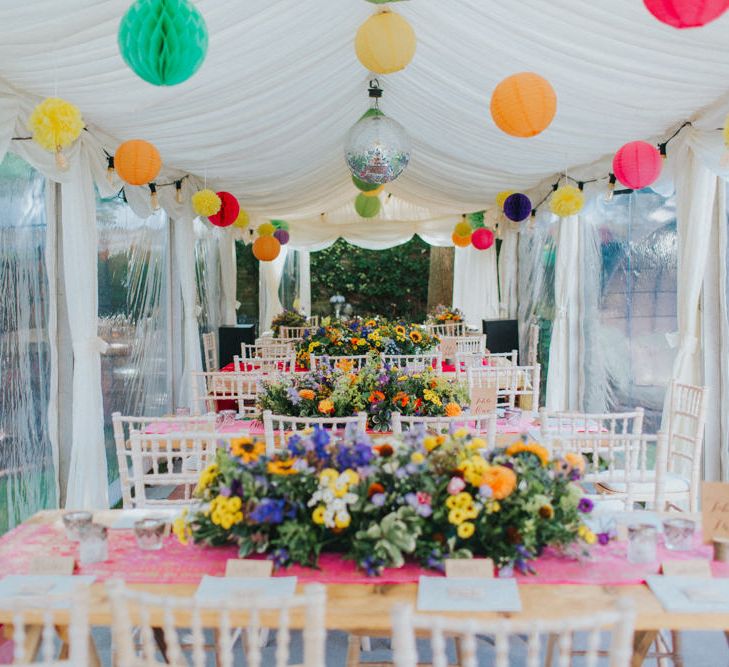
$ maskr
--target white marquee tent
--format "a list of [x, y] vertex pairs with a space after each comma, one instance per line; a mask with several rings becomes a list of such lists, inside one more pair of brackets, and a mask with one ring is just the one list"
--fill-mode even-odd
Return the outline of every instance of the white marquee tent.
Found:
[[[70, 446], [67, 504], [103, 506], [108, 500], [105, 487], [100, 359], [105, 347], [97, 332], [97, 236], [94, 183], [102, 194], [114, 195], [123, 184], [106, 180], [106, 156], [123, 140], [142, 137], [156, 144], [165, 163], [159, 182], [170, 183], [185, 175], [182, 205], [176, 201], [174, 187], [160, 187], [160, 201], [173, 223], [173, 254], [183, 314], [180, 389], [189, 386], [189, 372], [200, 367], [191, 194], [205, 184], [234, 193], [251, 216], [253, 226], [267, 218], [284, 218], [291, 224], [291, 250], [321, 250], [341, 236], [363, 247], [382, 248], [402, 243], [416, 233], [433, 245], [449, 245], [452, 226], [463, 213], [491, 208], [498, 190], [522, 190], [539, 202], [562, 172], [586, 182], [589, 200], [604, 197], [612, 153], [629, 140], [663, 141], [681, 129], [669, 145], [667, 166], [655, 190], [667, 195], [675, 190], [678, 274], [674, 377], [709, 384], [713, 409], [707, 433], [707, 475], [729, 477], [729, 426], [725, 421], [727, 390], [726, 236], [722, 129], [729, 106], [729, 16], [700, 29], [677, 31], [654, 20], [639, 0], [588, 3], [575, 0], [525, 0], [521, 2], [413, 0], [392, 5], [412, 24], [419, 42], [414, 60], [402, 73], [378, 77], [384, 91], [381, 108], [405, 127], [413, 142], [412, 163], [391, 187], [380, 217], [363, 222], [353, 210], [354, 190], [343, 157], [343, 137], [368, 106], [367, 85], [371, 77], [356, 59], [351, 42], [358, 27], [378, 7], [361, 0], [245, 0], [199, 0], [211, 41], [205, 64], [191, 80], [173, 88], [156, 88], [139, 79], [120, 58], [115, 33], [129, 0], [0, 0], [0, 157], [15, 152], [59, 186], [49, 200], [48, 246], [63, 249], [45, 257], [53, 299], [65, 295], [73, 356], [72, 437], [51, 433], [56, 466]], [[559, 221], [544, 211], [537, 224], [556, 239], [555, 304], [547, 398], [549, 407], [577, 408], [584, 393], [578, 365], [586, 300], [574, 278], [588, 253], [582, 221], [591, 215], [589, 206], [583, 215]], [[498, 268], [495, 253], [458, 250], [454, 300], [473, 318], [515, 313], [519, 241], [517, 229], [504, 231]], [[489, 94], [505, 75], [536, 70], [551, 82], [558, 96], [558, 113], [547, 132], [528, 140], [510, 138], [496, 128], [488, 113]], [[54, 94], [75, 103], [82, 111], [88, 129], [68, 153], [70, 170], [59, 172], [51, 155], [26, 139], [28, 114], [40, 99]], [[234, 239], [232, 231], [216, 232], [220, 251], [223, 321], [235, 321]], [[275, 313], [282, 261], [262, 268], [264, 322]], [[126, 196], [138, 217], [151, 216], [148, 189], [126, 187]], [[51, 392], [51, 422], [57, 396]]]

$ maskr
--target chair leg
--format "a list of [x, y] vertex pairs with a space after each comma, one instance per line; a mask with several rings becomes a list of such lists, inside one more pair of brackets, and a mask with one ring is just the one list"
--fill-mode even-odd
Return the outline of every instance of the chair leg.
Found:
[[371, 638], [368, 636], [362, 636], [360, 641], [361, 647], [361, 651], [366, 652], [372, 652]]
[[361, 644], [363, 637], [355, 634], [348, 634], [348, 643], [346, 661], [346, 667], [359, 667], [360, 665]]
[[545, 657], [545, 667], [552, 667], [554, 654], [554, 650], [557, 642], [557, 635], [549, 634], [547, 641]]
[[675, 630], [671, 631], [671, 635], [673, 658], [673, 663], [674, 667], [683, 667], [682, 644], [680, 632]]

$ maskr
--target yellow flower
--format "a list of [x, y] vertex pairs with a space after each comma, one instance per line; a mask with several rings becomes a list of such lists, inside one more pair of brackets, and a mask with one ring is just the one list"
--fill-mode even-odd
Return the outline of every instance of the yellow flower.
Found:
[[426, 436], [423, 440], [423, 444], [426, 450], [430, 452], [434, 449], [440, 444], [435, 436]]
[[329, 399], [322, 399], [318, 404], [318, 411], [323, 414], [328, 414], [333, 413], [335, 409], [333, 401]]
[[359, 476], [357, 472], [351, 469], [346, 469], [342, 474], [347, 480], [349, 485], [356, 485], [360, 480]]
[[379, 341], [380, 339], [380, 335], [378, 331], [374, 331], [369, 334], [368, 334], [367, 338], [372, 341]]
[[401, 325], [397, 325], [394, 329], [395, 333], [402, 336], [405, 336], [406, 332], [406, 331], [405, 327]]
[[477, 518], [479, 513], [475, 506], [473, 505], [472, 505], [465, 510], [467, 519], [473, 519]]
[[418, 343], [422, 342], [423, 337], [421, 333], [416, 330], [414, 330], [410, 332], [409, 336], [412, 342], [417, 344]]
[[464, 522], [458, 526], [457, 531], [458, 536], [462, 539], [468, 539], [474, 534], [475, 528], [474, 524], [469, 522]]
[[426, 401], [428, 401], [437, 406], [442, 406], [442, 401], [434, 391], [430, 389], [426, 389], [423, 393], [423, 396]]
[[488, 514], [496, 513], [500, 511], [501, 507], [500, 503], [497, 501], [489, 501], [485, 507], [487, 515]]
[[324, 485], [330, 485], [338, 479], [339, 475], [338, 471], [332, 468], [326, 468], [319, 474], [320, 483]]
[[271, 474], [282, 475], [282, 476], [299, 474], [297, 470], [293, 467], [297, 459], [290, 459], [269, 461], [267, 465], [267, 471]]
[[367, 327], [373, 327], [377, 326], [377, 322], [373, 319], [371, 319], [367, 321], [366, 320], [365, 325]]
[[543, 466], [547, 466], [549, 462], [549, 453], [547, 449], [534, 442], [527, 443], [523, 442], [515, 442], [506, 449], [506, 454], [509, 456], [513, 456], [520, 453], [525, 452], [531, 453], [537, 456], [540, 460]]
[[411, 462], [417, 464], [423, 463], [425, 459], [424, 455], [420, 452], [414, 452], [411, 456]]
[[189, 525], [186, 519], [188, 512], [185, 508], [182, 513], [173, 523], [172, 529], [179, 542], [184, 545], [188, 544], [189, 538], [192, 533]]
[[205, 468], [200, 475], [197, 486], [195, 490], [195, 495], [199, 495], [209, 487], [216, 479], [219, 473], [219, 469], [218, 464], [214, 463]]
[[335, 363], [336, 367], [345, 372], [349, 372], [353, 370], [354, 366], [354, 361], [350, 359], [341, 359]]
[[462, 413], [461, 407], [455, 402], [451, 402], [445, 405], [445, 410], [446, 416], [451, 417], [456, 417], [461, 415]]
[[249, 463], [257, 461], [261, 455], [265, 454], [265, 443], [259, 440], [254, 442], [250, 436], [231, 440], [230, 447], [231, 454], [236, 457], [241, 459], [245, 463]]
[[458, 501], [456, 500], [456, 496], [452, 495], [446, 499], [445, 503], [446, 507], [450, 510], [456, 509], [458, 506]]
[[463, 523], [466, 519], [465, 512], [457, 507], [449, 511], [448, 519], [449, 523], [457, 526]]
[[318, 505], [312, 513], [312, 520], [316, 525], [321, 525], [324, 523], [325, 505]]
[[[468, 429], [464, 427], [461, 427], [454, 432], [453, 435], [456, 438], [465, 438], [469, 433]], [[446, 408], [448, 407], [447, 405]]]
[[351, 524], [351, 519], [350, 515], [346, 512], [337, 512], [335, 516], [335, 524], [336, 528], [343, 529], [347, 528]]
[[578, 530], [578, 536], [584, 540], [588, 545], [594, 544], [597, 540], [596, 534], [585, 525], [581, 525]]
[[470, 447], [474, 449], [483, 449], [487, 447], [487, 444], [482, 438], [476, 437], [472, 439], [470, 443]]
[[321, 345], [321, 343], [317, 341], [314, 341], [309, 344], [308, 349], [310, 353], [314, 351], [315, 349]]

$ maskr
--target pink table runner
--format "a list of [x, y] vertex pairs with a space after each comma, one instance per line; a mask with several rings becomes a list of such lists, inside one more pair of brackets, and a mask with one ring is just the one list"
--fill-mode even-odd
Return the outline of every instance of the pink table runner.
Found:
[[[79, 567], [76, 573], [96, 576], [99, 581], [119, 577], [130, 583], [178, 583], [197, 584], [204, 575], [223, 576], [227, 559], [237, 557], [237, 547], [207, 547], [192, 545], [183, 546], [172, 536], [168, 537], [162, 551], [147, 552], [137, 549], [132, 530], [109, 530], [109, 560], [102, 563]], [[594, 545], [589, 560], [579, 561], [559, 556], [549, 550], [532, 564], [537, 575], [515, 575], [520, 583], [555, 584], [625, 585], [642, 583], [648, 575], [658, 574], [660, 562], [664, 560], [711, 559], [711, 547], [701, 544], [697, 535], [694, 550], [685, 552], [671, 552], [660, 546], [657, 563], [645, 565], [629, 564], [626, 559], [627, 543], [613, 542], [606, 546]], [[78, 544], [67, 541], [61, 525], [37, 525], [25, 524], [0, 538], [0, 571], [4, 574], [27, 574], [33, 558], [40, 556], [78, 556]], [[436, 572], [411, 564], [399, 569], [385, 570], [381, 577], [370, 578], [356, 569], [355, 564], [336, 554], [324, 554], [320, 559], [320, 570], [294, 566], [280, 572], [278, 576], [297, 576], [301, 582], [316, 582], [336, 584], [389, 584], [417, 582], [420, 575], [438, 576]], [[729, 564], [711, 562], [714, 577], [729, 577]]]

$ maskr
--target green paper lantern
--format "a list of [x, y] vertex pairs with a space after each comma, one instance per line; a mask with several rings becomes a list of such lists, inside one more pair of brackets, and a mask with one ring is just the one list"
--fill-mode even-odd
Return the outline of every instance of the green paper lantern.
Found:
[[364, 181], [353, 175], [352, 176], [352, 180], [355, 186], [358, 189], [363, 192], [370, 192], [380, 187], [380, 184], [374, 183], [368, 183]]
[[378, 197], [368, 197], [360, 193], [355, 200], [355, 210], [360, 217], [367, 218], [375, 217], [380, 211], [381, 207], [381, 203]]
[[274, 228], [278, 230], [278, 229], [286, 231], [289, 231], [289, 223], [284, 220], [272, 219], [270, 221]]
[[172, 86], [183, 82], [192, 76], [202, 65], [208, 48], [208, 35], [205, 22], [201, 14], [189, 0], [137, 0], [125, 14], [119, 26], [118, 41], [121, 54], [128, 66], [142, 79], [157, 86]]

